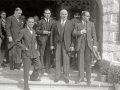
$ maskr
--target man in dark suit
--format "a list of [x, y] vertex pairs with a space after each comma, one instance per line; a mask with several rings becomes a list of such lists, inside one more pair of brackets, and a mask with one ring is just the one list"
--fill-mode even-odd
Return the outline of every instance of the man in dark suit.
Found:
[[[44, 18], [39, 21], [38, 24], [37, 28], [36, 29], [37, 34], [41, 36], [38, 37], [38, 43], [40, 46], [40, 52], [41, 56], [40, 57], [43, 67], [45, 66], [46, 69], [46, 71], [49, 75], [50, 71], [49, 70], [51, 66], [51, 57], [50, 42], [51, 30], [54, 25], [54, 23], [55, 21], [50, 18], [51, 14], [51, 11], [49, 9], [45, 9], [44, 12]], [[45, 65], [43, 64], [45, 63]]]
[[65, 82], [65, 83], [69, 83], [69, 78], [68, 80], [69, 72], [69, 65], [70, 67], [69, 58], [70, 58], [69, 55], [70, 51], [73, 51], [74, 49], [72, 41], [73, 40], [72, 37], [73, 27], [73, 23], [69, 20], [67, 20], [68, 14], [67, 10], [64, 9], [60, 11], [61, 20], [57, 22], [56, 21], [55, 27], [52, 32], [51, 38], [51, 42], [54, 42], [51, 45], [51, 50], [55, 49], [55, 53], [56, 67], [56, 73], [55, 82], [59, 82], [57, 81], [60, 79], [61, 73], [61, 69], [63, 65], [63, 71]]
[[88, 11], [83, 11], [82, 14], [82, 20], [78, 23], [75, 25], [74, 33], [73, 31], [73, 36], [77, 37], [76, 46], [76, 51], [78, 51], [78, 72], [79, 70], [78, 74], [78, 78], [79, 77], [77, 81], [75, 82], [76, 84], [80, 82], [84, 81], [84, 64], [85, 62], [86, 74], [87, 84], [90, 85], [91, 83], [90, 78], [91, 80], [91, 58], [92, 58], [91, 56], [93, 49], [97, 49], [96, 43], [97, 45], [96, 38], [96, 34], [95, 27], [93, 22], [89, 21], [90, 17], [90, 15]]
[[80, 21], [80, 17], [79, 13], [76, 13], [74, 16], [73, 20], [72, 18], [71, 20], [74, 24]]
[[5, 29], [7, 34], [8, 40], [8, 46], [9, 56], [10, 70], [19, 69], [20, 69], [21, 55], [21, 49], [20, 48], [15, 46], [13, 48], [14, 43], [16, 40], [20, 31], [23, 27], [21, 26], [24, 26], [20, 24], [22, 24], [22, 22], [20, 18], [22, 13], [22, 10], [20, 8], [16, 8], [14, 12], [14, 15], [8, 17], [6, 23], [6, 29]]
[[[17, 45], [17, 46], [21, 48], [22, 50], [23, 61], [24, 63], [23, 62], [24, 66], [23, 64], [24, 70], [24, 90], [30, 90], [28, 84], [28, 80], [29, 72], [31, 64], [31, 62], [34, 67], [34, 69], [32, 75], [30, 76], [30, 80], [33, 81], [38, 81], [39, 79], [38, 80], [39, 76], [39, 72], [41, 69], [42, 68], [39, 57], [40, 55], [39, 50], [38, 52], [37, 47], [36, 35], [35, 31], [33, 29], [34, 22], [34, 18], [30, 17], [29, 19], [28, 17], [27, 24], [26, 28], [25, 28], [21, 30], [17, 40], [16, 39]], [[22, 42], [22, 43], [19, 42], [23, 41]]]
[[35, 21], [33, 28], [35, 31], [36, 29], [38, 24], [39, 18], [38, 16], [34, 16], [34, 23]]
[[[5, 57], [7, 54], [6, 55], [7, 51], [6, 53], [7, 48], [7, 44], [6, 35], [5, 29], [6, 21], [6, 12], [5, 11], [1, 11], [0, 14], [1, 18], [0, 19], [0, 50], [1, 54], [0, 59], [0, 67], [6, 67], [5, 63], [3, 62], [4, 58], [4, 56], [2, 52], [4, 49]], [[6, 56], [5, 58], [7, 58]]]

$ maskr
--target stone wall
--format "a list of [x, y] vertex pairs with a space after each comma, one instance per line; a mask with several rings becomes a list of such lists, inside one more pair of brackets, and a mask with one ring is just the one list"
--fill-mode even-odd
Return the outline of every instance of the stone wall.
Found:
[[119, 22], [119, 0], [100, 0], [102, 1], [103, 9], [103, 53], [102, 55], [103, 59], [109, 60], [112, 61], [119, 61], [120, 63], [120, 41], [119, 43], [118, 38]]

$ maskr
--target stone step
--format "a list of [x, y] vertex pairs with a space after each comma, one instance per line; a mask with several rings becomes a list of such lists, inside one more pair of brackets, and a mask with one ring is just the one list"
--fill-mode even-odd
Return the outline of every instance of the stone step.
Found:
[[[31, 90], [114, 90], [114, 88], [112, 87], [75, 87], [61, 86], [63, 87], [59, 86], [44, 86], [40, 85], [40, 86], [31, 85], [29, 86]], [[0, 85], [0, 89], [3, 90], [23, 90], [23, 85]]]
[[[85, 79], [85, 82], [82, 82], [78, 84], [75, 84], [75, 81], [79, 78], [77, 77], [78, 73], [77, 71], [70, 70], [70, 74], [69, 79], [70, 81], [67, 85], [64, 81], [63, 77], [61, 75], [60, 81], [56, 83], [54, 82], [55, 76], [55, 69], [51, 69], [50, 72], [51, 70], [51, 74], [49, 75], [45, 73], [41, 78], [41, 81], [29, 81], [29, 85], [32, 87], [41, 88], [45, 87], [44, 88], [47, 90], [46, 88], [52, 88], [50, 89], [54, 88], [53, 90], [55, 89], [56, 90], [58, 87], [62, 89], [63, 88], [69, 88], [69, 89], [66, 89], [69, 90], [70, 89], [71, 90], [70, 88], [80, 88], [80, 90], [84, 89], [85, 90], [110, 90], [107, 88], [112, 88], [112, 85], [107, 83], [99, 82], [96, 74], [94, 73], [92, 73], [92, 77], [91, 82], [92, 82], [90, 86], [87, 86], [86, 81]], [[23, 87], [24, 80], [23, 79], [23, 71], [22, 67], [21, 70], [14, 70], [12, 71], [8, 69], [10, 68], [3, 68], [5, 69], [1, 69], [0, 72], [0, 85], [4, 85], [2, 86], [7, 85], [5, 86], [9, 85], [10, 87], [13, 86], [21, 86]], [[30, 74], [32, 73], [32, 69], [31, 67]], [[15, 89], [10, 89], [13, 90]], [[0, 90], [2, 90], [1, 88]], [[104, 89], [101, 89], [102, 88]]]

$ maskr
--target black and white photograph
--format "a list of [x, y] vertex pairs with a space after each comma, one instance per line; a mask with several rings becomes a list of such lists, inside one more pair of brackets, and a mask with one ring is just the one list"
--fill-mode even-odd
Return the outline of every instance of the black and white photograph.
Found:
[[120, 90], [120, 0], [0, 0], [0, 90]]

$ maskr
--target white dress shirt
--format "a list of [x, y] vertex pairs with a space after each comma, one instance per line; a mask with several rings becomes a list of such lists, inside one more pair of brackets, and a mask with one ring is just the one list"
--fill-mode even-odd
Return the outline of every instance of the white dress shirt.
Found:
[[66, 22], [66, 20], [62, 20], [61, 18], [61, 25], [64, 26]]
[[86, 25], [86, 22], [82, 20], [83, 25]]
[[49, 22], [50, 19], [48, 18], [44, 18], [46, 22]]
[[33, 32], [27, 25], [27, 27], [31, 34], [33, 34]]

